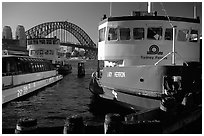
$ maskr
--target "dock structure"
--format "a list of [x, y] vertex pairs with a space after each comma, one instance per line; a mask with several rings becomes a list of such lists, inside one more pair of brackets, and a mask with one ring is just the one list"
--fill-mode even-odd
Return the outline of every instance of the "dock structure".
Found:
[[16, 128], [12, 129], [4, 129], [3, 127], [2, 134], [14, 134], [12, 133], [22, 134], [38, 133], [39, 134], [160, 134], [183, 133], [194, 133], [198, 134], [202, 133], [202, 107], [200, 104], [198, 107], [190, 109], [183, 107], [181, 107], [180, 112], [174, 111], [176, 112], [165, 112], [159, 109], [154, 109], [126, 115], [124, 118], [120, 115], [116, 113], [112, 113], [106, 114], [104, 122], [96, 122], [84, 119], [83, 115], [74, 115], [68, 116], [65, 120], [64, 126], [52, 127], [37, 127], [37, 120], [32, 118], [19, 119], [17, 123]]

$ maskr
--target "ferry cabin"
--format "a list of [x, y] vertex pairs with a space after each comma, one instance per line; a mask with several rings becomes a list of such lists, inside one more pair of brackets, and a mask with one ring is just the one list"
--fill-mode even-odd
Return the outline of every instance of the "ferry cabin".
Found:
[[[153, 65], [162, 58], [170, 52], [172, 52], [173, 36], [173, 30], [172, 26], [176, 26], [175, 38], [176, 64], [181, 65], [186, 61], [199, 61], [200, 57], [200, 42], [199, 38], [200, 30], [200, 22], [199, 18], [193, 19], [178, 17], [174, 17], [158, 16], [154, 14], [147, 14], [146, 16], [144, 12], [138, 12], [133, 16], [111, 17], [105, 19], [100, 23], [98, 28], [99, 30], [98, 55], [98, 60], [105, 60], [105, 66], [118, 66], [149, 65]], [[165, 58], [157, 65], [167, 65], [171, 64], [172, 59], [171, 55]]]
[[50, 60], [51, 60], [53, 64], [55, 64], [59, 61], [60, 61], [59, 59], [60, 55], [59, 57], [60, 51], [59, 53], [60, 49], [60, 40], [56, 38], [36, 38], [34, 39], [28, 39], [27, 42], [27, 49], [29, 52], [29, 56], [39, 58]]

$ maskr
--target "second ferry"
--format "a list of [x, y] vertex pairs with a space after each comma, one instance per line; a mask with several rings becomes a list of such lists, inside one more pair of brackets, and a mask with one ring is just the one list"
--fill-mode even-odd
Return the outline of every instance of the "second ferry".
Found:
[[9, 51], [5, 50], [2, 52], [4, 53], [2, 57], [2, 104], [4, 104], [18, 98], [26, 95], [39, 89], [61, 80], [64, 77], [60, 74], [59, 74], [56, 68], [53, 64], [57, 64], [57, 60], [59, 63], [58, 53], [60, 45], [59, 43], [59, 39], [53, 38], [36, 38], [34, 39], [28, 39], [27, 42], [27, 48], [29, 52], [29, 56], [25, 56], [13, 54], [10, 54]]

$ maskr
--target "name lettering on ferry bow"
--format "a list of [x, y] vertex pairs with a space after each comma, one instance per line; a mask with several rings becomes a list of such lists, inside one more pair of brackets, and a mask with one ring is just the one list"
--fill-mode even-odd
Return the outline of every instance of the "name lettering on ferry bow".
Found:
[[112, 72], [108, 72], [107, 75], [107, 77], [112, 77]]
[[114, 75], [116, 77], [125, 77], [125, 72], [115, 72]]
[[125, 77], [125, 72], [107, 72], [107, 77], [113, 77], [111, 76], [117, 77], [121, 77], [121, 78]]

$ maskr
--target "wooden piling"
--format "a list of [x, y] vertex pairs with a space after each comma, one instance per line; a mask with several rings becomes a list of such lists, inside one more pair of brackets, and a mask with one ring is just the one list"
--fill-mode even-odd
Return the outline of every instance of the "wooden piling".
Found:
[[72, 115], [74, 116], [71, 116], [67, 118], [66, 118], [64, 127], [63, 132], [63, 134], [83, 134], [84, 132], [84, 125], [82, 116], [76, 115]]
[[28, 118], [20, 118], [17, 122], [15, 132], [15, 134], [36, 134], [38, 133], [37, 126], [37, 119], [30, 118], [26, 117]]
[[113, 113], [114, 114], [110, 113], [105, 115], [104, 128], [104, 133], [107, 134], [122, 134], [123, 132], [123, 126], [122, 122], [123, 120], [122, 118], [119, 114]]
[[78, 77], [80, 78], [85, 76], [85, 66], [83, 62], [79, 62], [78, 65]]
[[104, 134], [104, 127], [103, 129], [104, 123], [103, 122], [99, 122], [89, 121], [85, 121], [85, 134]]

